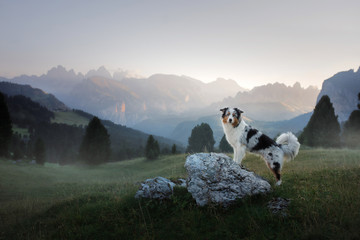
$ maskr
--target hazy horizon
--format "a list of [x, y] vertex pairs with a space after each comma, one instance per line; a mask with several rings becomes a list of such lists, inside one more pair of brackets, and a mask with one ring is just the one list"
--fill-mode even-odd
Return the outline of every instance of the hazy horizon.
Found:
[[[71, 68], [67, 68], [62, 65], [57, 65], [46, 71], [44, 73], [28, 75], [29, 74], [21, 74], [14, 76], [7, 77], [5, 76], [0, 76], [6, 78], [10, 80], [14, 78], [23, 77], [21, 76], [37, 77], [41, 77], [42, 75], [46, 75], [50, 70], [55, 69], [59, 67], [63, 67], [68, 72], [72, 71], [77, 75], [83, 75], [85, 80], [87, 74], [92, 71], [97, 71], [101, 68], [105, 68], [106, 71], [111, 75], [111, 79], [116, 80], [117, 80], [115, 74], [118, 73], [125, 73], [128, 71], [121, 69], [111, 71], [104, 66], [100, 66], [99, 68], [91, 69], [85, 72], [80, 72], [75, 69]], [[211, 83], [220, 80], [230, 81], [234, 81], [238, 84], [237, 80], [232, 79], [228, 79], [222, 78], [220, 77], [211, 81], [206, 82], [199, 79], [194, 78], [191, 76], [182, 75], [178, 75], [170, 73], [155, 73], [148, 76], [135, 75], [137, 74], [133, 72], [128, 72], [129, 76], [124, 77], [130, 79], [132, 78], [137, 79], [146, 79], [156, 75], [164, 75], [175, 76], [194, 79], [202, 82], [208, 84], [206, 83]], [[311, 85], [305, 86], [300, 82], [295, 82], [291, 84], [284, 83], [282, 82], [276, 81], [272, 83], [267, 83], [260, 85], [255, 85], [249, 88], [246, 88], [240, 85], [239, 86], [247, 90], [251, 90], [251, 89], [269, 84], [273, 84], [277, 83], [279, 84], [283, 84], [289, 87], [293, 87], [295, 84], [299, 83], [301, 87], [305, 89], [311, 87], [316, 88], [320, 90], [322, 88], [315, 85]], [[352, 70], [357, 71], [354, 69], [349, 69]], [[92, 76], [96, 76], [98, 75], [94, 75]]]
[[338, 72], [352, 69], [357, 70], [360, 64], [360, 30], [357, 26], [360, 21], [359, 7], [360, 1], [304, 1], [294, 4], [284, 0], [278, 1], [181, 1], [107, 1], [18, 1], [0, 1], [0, 27], [2, 34], [0, 41], [0, 76], [9, 78], [21, 75], [42, 75], [53, 67], [60, 65], [84, 74], [89, 70], [104, 66], [111, 72], [121, 69], [145, 77], [158, 73], [188, 76], [206, 82], [211, 82], [219, 78], [235, 80], [240, 86], [248, 89], [269, 83], [279, 82], [288, 86], [298, 82], [304, 87], [311, 85], [320, 88], [323, 81]]

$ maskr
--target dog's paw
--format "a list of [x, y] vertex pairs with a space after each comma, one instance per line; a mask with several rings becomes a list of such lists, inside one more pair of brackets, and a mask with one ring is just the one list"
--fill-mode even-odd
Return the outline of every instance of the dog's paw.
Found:
[[277, 181], [275, 185], [278, 186], [280, 186], [282, 182], [282, 180], [278, 180], [280, 181]]

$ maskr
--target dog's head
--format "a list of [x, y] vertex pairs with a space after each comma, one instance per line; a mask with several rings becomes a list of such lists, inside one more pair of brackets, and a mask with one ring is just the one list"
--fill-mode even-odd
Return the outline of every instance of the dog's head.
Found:
[[240, 124], [241, 120], [241, 115], [243, 112], [243, 111], [237, 108], [229, 108], [227, 107], [219, 110], [223, 113], [222, 116], [222, 122], [225, 124], [230, 124], [234, 127], [236, 127]]

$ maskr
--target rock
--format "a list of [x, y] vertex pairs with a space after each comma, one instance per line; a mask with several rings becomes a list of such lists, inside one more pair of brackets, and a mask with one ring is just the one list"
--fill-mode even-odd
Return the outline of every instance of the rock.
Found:
[[254, 173], [243, 169], [225, 154], [211, 153], [199, 153], [188, 156], [185, 165], [188, 175], [187, 184], [188, 190], [196, 201], [198, 205], [203, 206], [212, 203], [219, 204], [226, 207], [238, 199], [250, 195], [266, 193], [271, 190], [270, 184], [265, 180]]
[[162, 200], [163, 199], [169, 199], [171, 196], [173, 192], [173, 188], [178, 185], [184, 187], [184, 182], [186, 188], [186, 181], [183, 179], [178, 179], [176, 184], [168, 179], [161, 177], [157, 177], [155, 178], [146, 180], [142, 183], [140, 188], [135, 195], [135, 198], [143, 198], [158, 199]]
[[175, 181], [172, 181], [178, 186], [187, 188], [185, 187], [187, 187], [186, 180], [184, 179], [179, 179]]
[[269, 201], [267, 206], [273, 214], [277, 214], [281, 216], [286, 217], [288, 216], [288, 207], [290, 203], [290, 201], [291, 200], [278, 197], [279, 198], [274, 198], [273, 200]]

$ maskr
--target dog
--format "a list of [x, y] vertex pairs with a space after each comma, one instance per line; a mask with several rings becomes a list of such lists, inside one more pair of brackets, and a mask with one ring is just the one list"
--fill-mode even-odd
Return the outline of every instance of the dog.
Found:
[[222, 111], [222, 124], [227, 141], [234, 148], [234, 161], [242, 166], [241, 163], [247, 151], [261, 155], [265, 161], [268, 167], [273, 173], [277, 181], [275, 185], [279, 186], [282, 182], [281, 177], [281, 171], [284, 161], [289, 161], [295, 158], [299, 152], [300, 144], [295, 135], [290, 132], [281, 134], [275, 141], [258, 130], [250, 126], [243, 120], [241, 115], [243, 111], [237, 108], [229, 108], [227, 107], [219, 110]]

